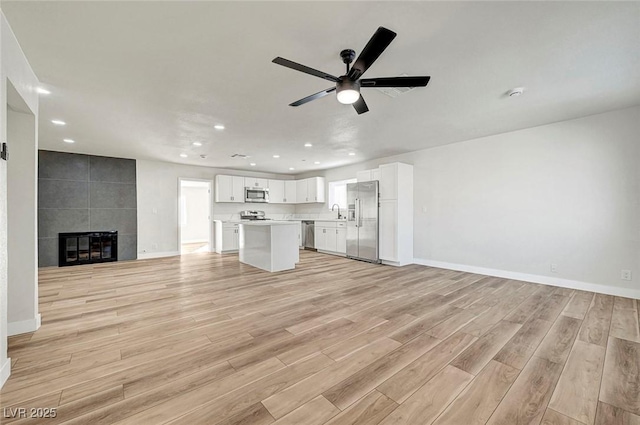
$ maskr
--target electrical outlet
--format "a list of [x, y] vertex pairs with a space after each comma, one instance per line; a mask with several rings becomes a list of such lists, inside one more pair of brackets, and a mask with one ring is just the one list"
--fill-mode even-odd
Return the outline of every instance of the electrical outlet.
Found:
[[621, 270], [621, 279], [631, 281], [632, 279], [632, 274], [631, 270]]
[[557, 269], [557, 264], [553, 263], [551, 263], [550, 266], [550, 270], [552, 273], [556, 273], [558, 272]]

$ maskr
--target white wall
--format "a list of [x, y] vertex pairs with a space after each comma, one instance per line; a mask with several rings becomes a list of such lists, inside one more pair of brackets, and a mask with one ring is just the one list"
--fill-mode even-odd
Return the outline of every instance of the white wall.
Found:
[[[237, 175], [283, 179], [293, 179], [291, 176], [184, 165], [155, 161], [137, 160], [137, 167], [138, 247], [138, 258], [147, 258], [151, 256], [172, 255], [178, 255], [179, 251], [178, 228], [178, 198], [179, 178], [207, 179], [215, 182], [215, 176], [219, 174], [230, 175]], [[278, 218], [294, 212], [294, 205], [271, 204], [217, 203], [213, 202], [212, 219], [227, 219], [236, 218], [240, 210], [264, 210], [269, 217]]]
[[[37, 124], [38, 96], [35, 91], [38, 81], [20, 47], [3, 14], [0, 13], [0, 141], [7, 141], [7, 80], [11, 81], [17, 92], [34, 115]], [[7, 162], [0, 160], [0, 387], [5, 382], [9, 375], [11, 362], [7, 355], [7, 308], [8, 304], [7, 275], [7, 183]], [[26, 195], [30, 197], [36, 191], [35, 187]], [[35, 150], [37, 148], [37, 139], [33, 141]], [[27, 166], [25, 173], [29, 172], [29, 166]], [[34, 251], [33, 256], [37, 255]]]
[[180, 230], [181, 243], [205, 242], [209, 240], [209, 217], [210, 195], [207, 187], [191, 187], [183, 185], [181, 189], [182, 205], [183, 210], [182, 213]]
[[[640, 298], [640, 106], [508, 133], [486, 137], [326, 171], [326, 182], [354, 177], [357, 170], [374, 168], [379, 164], [397, 161], [414, 164], [414, 257], [420, 263], [611, 293]], [[296, 214], [324, 212], [328, 206], [302, 205], [296, 207]], [[621, 280], [621, 269], [632, 270], [633, 281]], [[557, 274], [550, 271], [550, 263], [557, 264]]]
[[[36, 197], [37, 177], [37, 159], [35, 118], [33, 114], [9, 109], [7, 116], [7, 137], [9, 148], [7, 200], [8, 212], [7, 244], [8, 248], [8, 335], [12, 335], [35, 331], [39, 326], [37, 268], [37, 201]], [[9, 86], [9, 107], [24, 110], [19, 99], [14, 99], [18, 95], [13, 87]]]

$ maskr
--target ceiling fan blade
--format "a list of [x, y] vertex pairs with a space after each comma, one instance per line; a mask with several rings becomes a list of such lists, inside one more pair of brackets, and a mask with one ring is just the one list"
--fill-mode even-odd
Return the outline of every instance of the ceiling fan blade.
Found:
[[425, 87], [430, 80], [430, 76], [409, 76], [405, 77], [388, 77], [364, 79], [359, 80], [361, 87]]
[[327, 89], [317, 93], [311, 95], [294, 102], [288, 106], [292, 106], [296, 107], [317, 99], [321, 98], [335, 91], [337, 87], [333, 87], [328, 89]]
[[291, 69], [295, 70], [334, 82], [338, 82], [340, 80], [334, 76], [312, 68], [297, 63], [280, 57], [276, 57], [272, 62]]
[[359, 115], [365, 113], [369, 111], [369, 109], [361, 93], [360, 96], [357, 101], [353, 104], [353, 106], [358, 114]]
[[396, 33], [383, 27], [379, 27], [363, 49], [350, 70], [348, 75], [351, 80], [357, 80], [375, 61], [383, 52], [397, 35]]

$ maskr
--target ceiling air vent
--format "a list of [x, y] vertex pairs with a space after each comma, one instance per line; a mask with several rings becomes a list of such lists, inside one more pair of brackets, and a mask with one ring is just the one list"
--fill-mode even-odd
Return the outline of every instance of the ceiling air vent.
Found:
[[[395, 98], [407, 92], [414, 90], [417, 87], [405, 87], [383, 88], [378, 88], [376, 87], [375, 89], [384, 94], [390, 97]], [[398, 76], [399, 77], [405, 77], [409, 75], [405, 73], [404, 73]]]
[[236, 154], [231, 155], [232, 158], [248, 158], [248, 156], [247, 155], [235, 153]]

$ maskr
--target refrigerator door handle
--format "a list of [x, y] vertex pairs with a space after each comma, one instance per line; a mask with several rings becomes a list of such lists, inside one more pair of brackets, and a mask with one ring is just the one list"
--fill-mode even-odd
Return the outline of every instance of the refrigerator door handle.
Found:
[[360, 202], [358, 198], [356, 198], [355, 201], [355, 227], [359, 227], [360, 223]]

